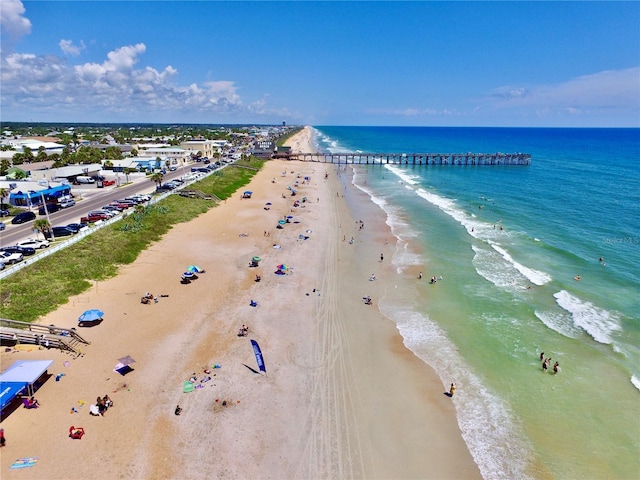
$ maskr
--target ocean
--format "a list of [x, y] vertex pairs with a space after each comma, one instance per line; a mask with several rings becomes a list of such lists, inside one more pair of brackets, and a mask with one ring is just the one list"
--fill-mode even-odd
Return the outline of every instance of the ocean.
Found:
[[[555, 478], [560, 479], [638, 479], [640, 468], [640, 129], [457, 128], [406, 127], [352, 127], [314, 126], [314, 141], [320, 152], [393, 153], [531, 153], [531, 166], [466, 166], [352, 165], [355, 186], [365, 192], [379, 206], [397, 241], [392, 261], [399, 274], [395, 290], [377, 302], [382, 311], [395, 322], [406, 346], [439, 374], [444, 388], [454, 381], [458, 387], [453, 400], [461, 433], [485, 479]], [[541, 352], [552, 359], [546, 373], [540, 360]], [[405, 272], [423, 270], [422, 280]], [[553, 374], [553, 363], [559, 362], [559, 373]]]

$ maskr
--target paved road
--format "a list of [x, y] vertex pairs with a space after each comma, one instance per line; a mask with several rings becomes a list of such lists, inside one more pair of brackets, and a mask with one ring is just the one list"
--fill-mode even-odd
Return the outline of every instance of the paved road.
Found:
[[[74, 186], [71, 191], [76, 197], [81, 196], [82, 200], [78, 201], [74, 206], [54, 212], [49, 215], [52, 226], [62, 226], [72, 223], [79, 223], [81, 217], [85, 216], [90, 210], [96, 210], [113, 201], [137, 194], [149, 194], [154, 191], [155, 187], [154, 183], [144, 176], [131, 178], [132, 183], [119, 187], [108, 187], [101, 189], [94, 186]], [[20, 225], [11, 225], [11, 217], [6, 217], [2, 220], [6, 225], [6, 230], [0, 232], [0, 246], [9, 246], [26, 239], [35, 237], [33, 230], [33, 221]], [[182, 176], [183, 172], [179, 170], [174, 172], [168, 172], [162, 181], [167, 182]], [[45, 218], [43, 215], [36, 218]]]

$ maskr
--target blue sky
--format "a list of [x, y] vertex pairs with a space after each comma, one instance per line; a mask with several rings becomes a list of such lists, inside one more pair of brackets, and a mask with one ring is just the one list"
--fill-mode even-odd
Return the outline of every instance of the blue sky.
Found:
[[55, 1], [1, 0], [1, 120], [8, 121], [206, 123], [351, 125], [640, 127], [640, 2], [369, 2]]

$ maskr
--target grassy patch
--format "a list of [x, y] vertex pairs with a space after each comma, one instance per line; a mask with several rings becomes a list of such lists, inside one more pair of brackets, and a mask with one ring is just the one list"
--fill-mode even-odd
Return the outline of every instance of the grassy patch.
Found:
[[[159, 239], [176, 224], [189, 221], [216, 205], [213, 200], [192, 199], [173, 194], [156, 204], [137, 209], [132, 215], [103, 229], [68, 248], [41, 260], [0, 282], [0, 317], [23, 321], [33, 321], [67, 302], [69, 297], [84, 292], [92, 286], [91, 281], [100, 281], [117, 275], [119, 265], [132, 263], [143, 250]], [[241, 168], [225, 168], [196, 183], [191, 187], [224, 200], [250, 181], [257, 171]], [[237, 163], [259, 169], [264, 165], [264, 160], [253, 158]]]

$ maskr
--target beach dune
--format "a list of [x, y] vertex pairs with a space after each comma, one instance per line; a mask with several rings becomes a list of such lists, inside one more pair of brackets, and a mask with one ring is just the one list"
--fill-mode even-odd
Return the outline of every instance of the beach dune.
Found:
[[[379, 209], [351, 186], [348, 173], [331, 165], [270, 160], [245, 189], [253, 191], [252, 199], [242, 199], [240, 193], [189, 223], [177, 225], [113, 278], [99, 283], [39, 321], [43, 323], [75, 328], [78, 316], [89, 307], [104, 310], [106, 319], [98, 326], [79, 330], [90, 342], [78, 358], [55, 350], [15, 350], [1, 353], [2, 369], [19, 359], [54, 359], [51, 374], [65, 373], [58, 382], [51, 377], [35, 395], [43, 406], [34, 410], [18, 409], [2, 421], [7, 441], [1, 456], [2, 478], [142, 478], [270, 478], [277, 479], [374, 478], [481, 478], [460, 434], [453, 405], [437, 375], [405, 348], [394, 324], [377, 310], [376, 303], [393, 284], [394, 268], [379, 259], [381, 251], [390, 259], [395, 246]], [[288, 141], [295, 151], [313, 151], [309, 126]], [[115, 403], [102, 417], [89, 416], [89, 405], [107, 393]], [[180, 274], [192, 263], [207, 270], [187, 286], [180, 283]], [[118, 358], [131, 354], [134, 370], [124, 377], [113, 371]], [[38, 457], [38, 462], [27, 471], [8, 468], [20, 457]], [[69, 426], [82, 426], [87, 432], [81, 441], [68, 438]], [[260, 345], [266, 372], [260, 372], [251, 340]], [[348, 207], [344, 192], [360, 203], [356, 219]], [[140, 304], [140, 297], [147, 291], [158, 297], [158, 303]], [[364, 305], [362, 295], [372, 295], [374, 305]], [[248, 327], [248, 336], [237, 336], [243, 324]], [[253, 256], [261, 257], [257, 267], [249, 267]], [[194, 391], [183, 392], [189, 378]], [[375, 270], [377, 281], [367, 281]], [[357, 230], [360, 219], [367, 227]], [[342, 239], [356, 237], [353, 244]]]

